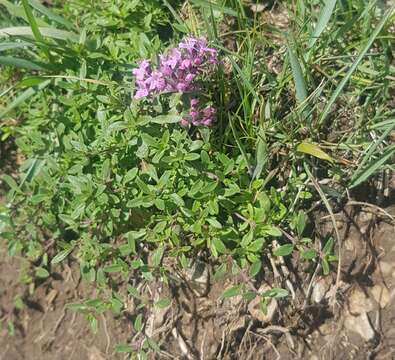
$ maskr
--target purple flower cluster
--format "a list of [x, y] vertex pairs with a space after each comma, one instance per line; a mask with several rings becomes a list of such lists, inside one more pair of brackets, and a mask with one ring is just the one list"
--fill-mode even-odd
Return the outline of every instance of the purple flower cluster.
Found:
[[181, 120], [180, 125], [186, 128], [190, 123], [196, 126], [210, 126], [212, 123], [216, 113], [216, 109], [211, 106], [204, 107], [199, 109], [199, 98], [192, 98], [190, 104], [191, 102], [191, 108], [188, 115]]
[[[151, 64], [150, 60], [144, 60], [139, 63], [139, 67], [132, 71], [136, 79], [136, 85], [137, 89], [134, 98], [137, 99], [165, 92], [179, 92], [186, 93], [195, 92], [200, 89], [198, 84], [198, 80], [202, 80], [203, 75], [208, 73], [214, 65], [218, 63], [216, 50], [207, 46], [207, 40], [203, 38], [198, 38], [188, 37], [179, 43], [178, 47], [172, 49], [166, 54], [159, 55], [159, 64], [155, 67]], [[190, 123], [194, 125], [204, 125], [208, 126], [212, 123], [215, 109], [210, 106], [203, 108], [198, 108], [199, 101], [196, 97], [191, 100], [191, 108], [188, 116], [180, 122], [184, 127]]]

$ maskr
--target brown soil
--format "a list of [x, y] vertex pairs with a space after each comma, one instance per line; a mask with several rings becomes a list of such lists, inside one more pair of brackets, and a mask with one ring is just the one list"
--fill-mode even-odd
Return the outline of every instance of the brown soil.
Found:
[[[94, 297], [93, 287], [79, 280], [78, 270], [66, 267], [59, 273], [52, 273], [51, 278], [40, 284], [36, 284], [37, 287], [32, 295], [29, 295], [29, 287], [21, 285], [19, 280], [23, 266], [21, 260], [9, 259], [2, 251], [0, 265], [0, 315], [2, 327], [0, 331], [0, 360], [44, 359], [58, 359], [83, 360], [119, 359], [113, 352], [116, 343], [125, 342], [131, 325], [116, 319], [108, 314], [98, 316], [98, 331], [95, 336], [92, 332], [84, 315], [64, 308], [66, 303], [79, 302], [83, 299]], [[6, 322], [13, 321], [15, 328], [14, 336], [7, 335]], [[23, 300], [24, 306], [21, 310], [15, 309], [15, 301], [19, 296]]]

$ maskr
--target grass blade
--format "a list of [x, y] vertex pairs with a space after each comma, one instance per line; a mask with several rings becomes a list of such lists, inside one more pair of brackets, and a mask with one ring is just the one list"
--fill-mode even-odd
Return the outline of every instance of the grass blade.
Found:
[[347, 73], [338, 86], [328, 101], [325, 107], [319, 120], [319, 124], [323, 123], [329, 114], [330, 110], [332, 106], [340, 95], [343, 89], [350, 78], [362, 60], [383, 28], [392, 14], [393, 9], [389, 9], [384, 16], [374, 31], [371, 35], [366, 44], [350, 68]]
[[226, 7], [220, 5], [206, 0], [190, 0], [192, 4], [194, 4], [206, 9], [212, 9], [223, 13], [229, 15], [236, 17], [238, 17], [238, 12], [236, 12], [236, 11]]
[[35, 70], [37, 71], [44, 70], [47, 68], [42, 64], [37, 63], [25, 59], [17, 58], [9, 56], [0, 56], [0, 64], [7, 66], [10, 66], [18, 68], [22, 68], [30, 70]]
[[233, 56], [229, 56], [228, 58], [230, 61], [233, 67], [236, 71], [236, 72], [240, 77], [244, 86], [249, 90], [250, 94], [252, 94], [254, 98], [258, 103], [259, 104], [261, 104], [261, 100], [255, 89], [253, 85], [246, 76], [242, 69], [240, 68], [236, 62], [232, 57]]
[[72, 23], [60, 16], [54, 13], [49, 9], [36, 0], [28, 0], [28, 1], [31, 6], [49, 19], [61, 25], [70, 30], [74, 29], [74, 27]]
[[235, 141], [243, 157], [246, 162], [248, 168], [248, 172], [251, 177], [253, 174], [253, 169], [250, 163], [249, 162], [247, 154], [244, 147], [241, 142], [239, 138], [239, 135], [233, 124], [233, 120], [230, 119], [229, 122], [234, 138]]
[[256, 179], [260, 177], [264, 168], [266, 167], [269, 157], [268, 147], [265, 138], [265, 134], [263, 129], [261, 129], [256, 143], [256, 164], [253, 175], [253, 179]]
[[174, 18], [179, 24], [179, 25], [187, 27], [185, 23], [178, 14], [173, 7], [169, 4], [167, 0], [162, 0], [164, 4], [169, 10]]
[[[79, 36], [75, 33], [54, 28], [48, 27], [39, 27], [39, 30], [42, 35], [43, 36], [55, 39], [66, 41], [71, 41], [77, 43], [79, 42]], [[17, 36], [34, 36], [31, 28], [27, 26], [20, 26], [18, 27], [11, 27], [0, 29], [0, 37]]]
[[361, 172], [361, 170], [365, 165], [368, 160], [372, 158], [372, 156], [378, 147], [390, 133], [395, 127], [395, 120], [393, 119], [391, 124], [384, 132], [377, 141], [376, 141], [370, 146], [368, 151], [364, 156], [364, 157], [360, 163], [352, 178], [352, 182], [356, 181], [359, 173]]
[[355, 180], [351, 183], [350, 188], [356, 187], [357, 186], [362, 183], [366, 180], [384, 165], [387, 161], [389, 159], [395, 154], [395, 146], [391, 146], [387, 148], [387, 149], [384, 153], [381, 158], [377, 160], [377, 159], [372, 160], [368, 165], [363, 171], [359, 173]]
[[44, 165], [45, 164], [45, 160], [41, 160], [37, 158], [33, 158], [35, 159], [29, 159], [28, 161], [30, 165], [28, 169], [25, 173], [20, 183], [20, 189], [26, 181], [30, 183], [33, 179], [39, 173], [41, 169]]
[[42, 46], [42, 44], [45, 44], [45, 41], [41, 34], [35, 18], [33, 15], [32, 11], [28, 2], [28, 0], [22, 0], [22, 3], [29, 23], [32, 30], [33, 35], [35, 39], [50, 62], [52, 61], [51, 56], [48, 50], [45, 46]]
[[33, 44], [26, 42], [3, 42], [5, 43], [0, 43], [0, 52], [8, 50], [12, 50], [14, 49], [21, 48], [29, 46], [33, 46]]
[[306, 100], [307, 96], [307, 92], [306, 85], [303, 74], [299, 61], [295, 54], [289, 45], [287, 45], [293, 76], [295, 84], [296, 92], [296, 97], [299, 103], [300, 103]]
[[2, 118], [9, 112], [22, 103], [36, 93], [36, 90], [33, 88], [29, 88], [15, 98], [5, 109], [0, 112], [0, 119]]
[[17, 107], [29, 98], [34, 95], [37, 91], [42, 89], [46, 87], [51, 81], [49, 80], [41, 84], [36, 88], [31, 87], [26, 90], [15, 98], [6, 108], [1, 111], [0, 112], [0, 119], [4, 117], [7, 113], [11, 111], [15, 108]]
[[336, 5], [337, 0], [325, 0], [325, 4], [320, 13], [318, 19], [317, 23], [310, 38], [308, 45], [309, 48], [313, 47], [313, 46], [320, 36], [321, 34], [325, 29], [332, 15]]
[[[25, 12], [24, 8], [20, 6], [15, 5], [6, 0], [0, 0], [0, 5], [2, 5], [6, 8], [10, 15], [16, 17], [21, 18], [28, 22], [28, 19]], [[41, 26], [48, 26], [48, 24], [44, 21], [40, 19], [36, 19], [37, 23]]]

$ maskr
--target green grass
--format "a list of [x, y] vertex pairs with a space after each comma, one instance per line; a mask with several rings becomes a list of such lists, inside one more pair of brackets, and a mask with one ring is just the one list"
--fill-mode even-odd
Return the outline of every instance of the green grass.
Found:
[[[51, 10], [35, 0], [21, 2], [0, 1], [0, 63], [2, 67], [0, 73], [0, 135], [2, 140], [13, 139], [25, 160], [14, 179], [7, 173], [1, 180], [9, 189], [7, 196], [8, 205], [0, 208], [0, 231], [10, 255], [20, 254], [33, 261], [35, 273], [44, 278], [70, 257], [79, 262], [83, 278], [96, 284], [100, 297], [69, 306], [86, 314], [89, 321], [106, 309], [121, 314], [123, 303], [122, 293], [106, 291], [114, 278], [125, 286], [133, 278], [141, 282], [170, 281], [172, 270], [165, 266], [163, 258], [172, 258], [177, 267], [185, 268], [197, 254], [213, 261], [217, 278], [230, 266], [258, 277], [268, 256], [300, 256], [305, 261], [320, 263], [325, 273], [336, 269], [338, 244], [313, 242], [306, 230], [312, 203], [317, 201], [332, 214], [332, 207], [341, 205], [349, 190], [369, 184], [376, 175], [392, 169], [395, 147], [389, 140], [395, 126], [392, 100], [395, 69], [392, 64], [394, 11], [374, 1], [285, 1], [256, 14], [240, 0], [214, 1], [192, 0], [183, 4], [177, 1], [113, 1], [105, 5], [92, 1], [55, 2]], [[131, 70], [139, 59], [154, 56], [180, 40], [186, 33], [207, 37], [220, 51], [222, 60], [208, 95], [218, 109], [217, 122], [212, 128], [187, 131], [172, 123], [177, 119], [176, 106], [168, 109], [169, 99], [159, 98], [152, 105], [132, 101], [133, 85]], [[135, 331], [144, 337], [141, 322], [143, 310], [153, 307], [147, 294], [128, 285], [127, 289], [140, 305], [136, 313]], [[224, 297], [243, 293], [250, 300], [247, 287], [241, 284], [225, 292]], [[289, 289], [277, 289], [260, 297], [286, 297]], [[132, 350], [140, 353], [158, 349], [150, 338], [146, 347]], [[46, 245], [53, 239], [55, 255], [51, 260], [46, 252]], [[274, 14], [270, 23], [269, 9]]]

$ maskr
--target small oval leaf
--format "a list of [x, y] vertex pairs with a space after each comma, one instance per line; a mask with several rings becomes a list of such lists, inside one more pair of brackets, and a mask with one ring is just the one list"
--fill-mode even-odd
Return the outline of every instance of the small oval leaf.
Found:
[[287, 244], [283, 245], [274, 250], [273, 253], [276, 256], [287, 256], [291, 254], [294, 248], [294, 245], [292, 244]]

